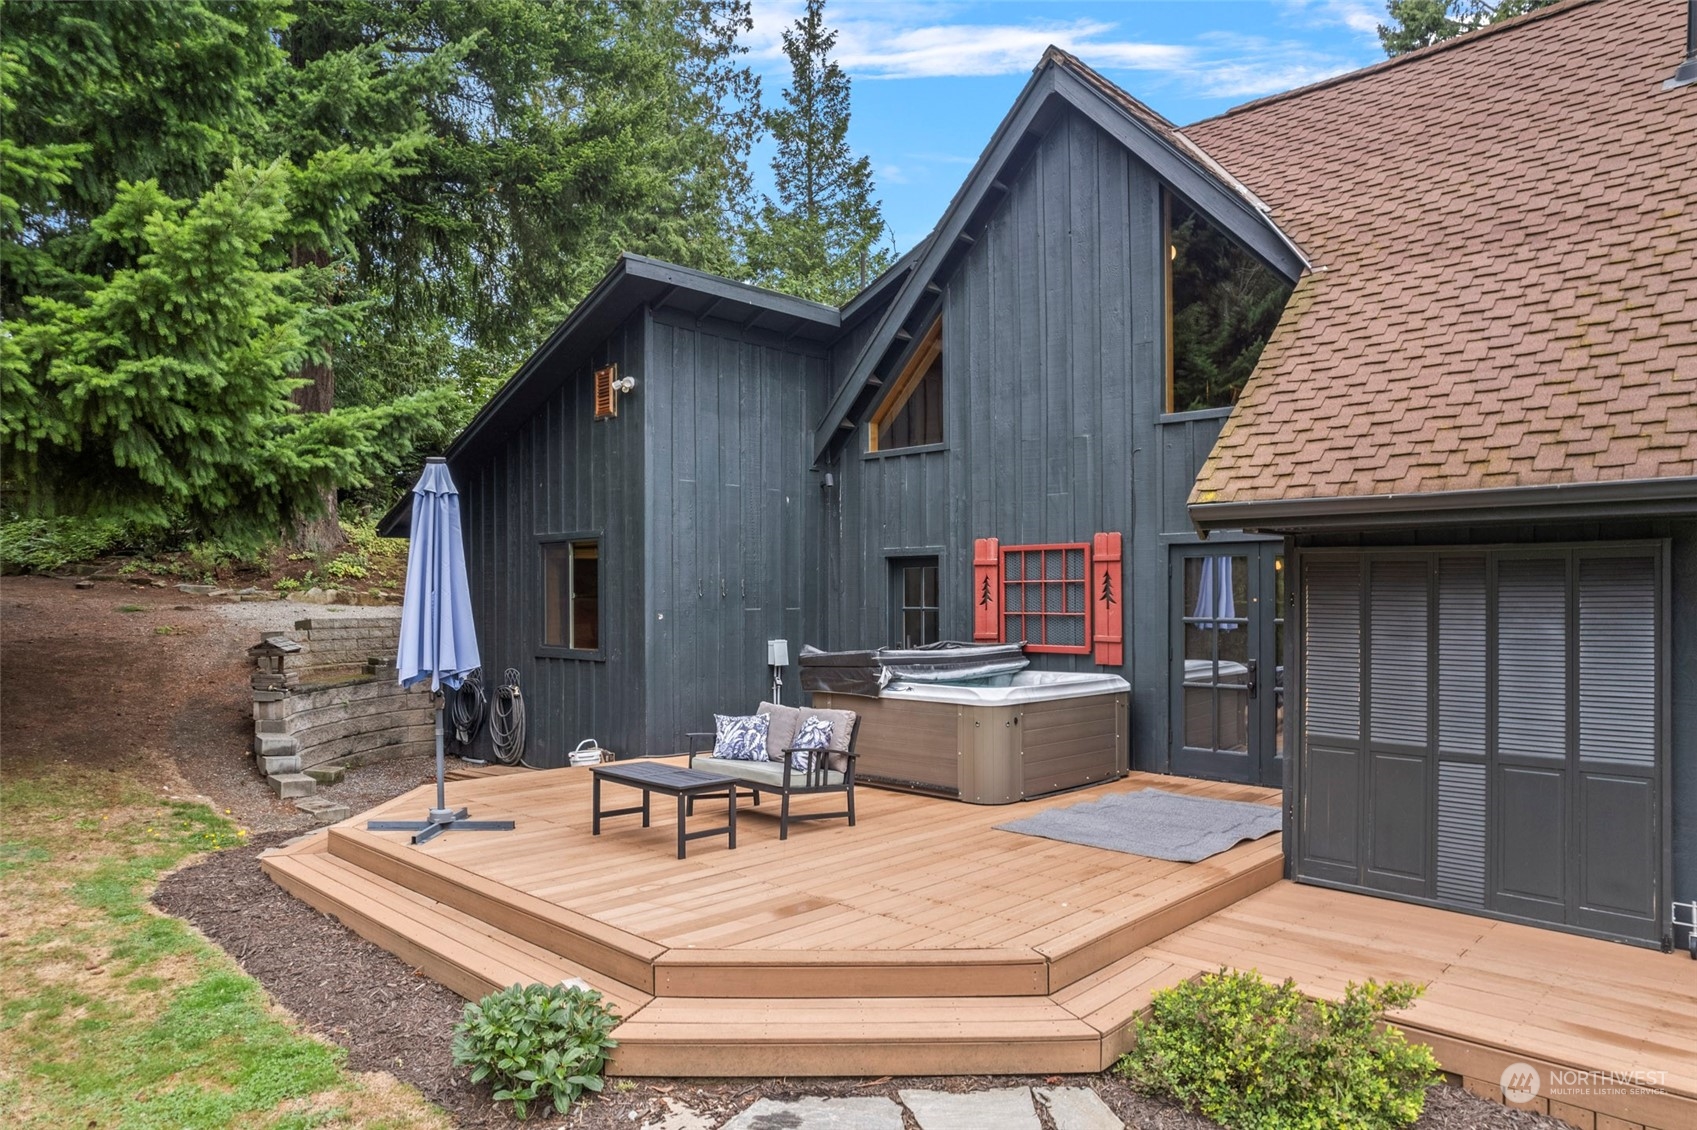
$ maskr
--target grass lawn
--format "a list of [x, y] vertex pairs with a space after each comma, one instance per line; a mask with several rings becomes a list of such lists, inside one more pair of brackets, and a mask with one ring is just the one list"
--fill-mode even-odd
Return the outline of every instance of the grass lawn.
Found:
[[162, 799], [120, 774], [61, 767], [43, 776], [10, 777], [0, 784], [0, 1114], [2, 1125], [38, 1127], [242, 1127], [300, 1130], [310, 1127], [447, 1127], [448, 1119], [413, 1090], [384, 1075], [360, 1075], [345, 1069], [342, 1050], [303, 1032], [226, 956], [183, 923], [154, 911], [147, 900], [157, 878], [194, 855], [239, 843], [244, 833], [205, 805]]

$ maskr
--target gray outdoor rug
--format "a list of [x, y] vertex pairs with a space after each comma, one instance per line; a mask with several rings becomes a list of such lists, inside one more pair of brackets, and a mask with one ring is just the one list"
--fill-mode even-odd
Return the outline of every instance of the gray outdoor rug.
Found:
[[1253, 840], [1281, 830], [1281, 809], [1275, 806], [1192, 797], [1151, 789], [1110, 795], [1101, 799], [1044, 811], [1030, 817], [995, 826], [1000, 830], [1172, 861], [1198, 862], [1246, 840]]

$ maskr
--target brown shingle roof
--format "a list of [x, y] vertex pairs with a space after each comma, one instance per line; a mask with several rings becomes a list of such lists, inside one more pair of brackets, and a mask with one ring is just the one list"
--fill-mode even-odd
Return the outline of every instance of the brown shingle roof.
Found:
[[1198, 479], [1191, 504], [1432, 492], [1697, 475], [1697, 86], [1660, 90], [1684, 57], [1685, 6], [1653, 0], [1580, 0], [1316, 86], [1249, 105], [1183, 131], [1258, 195], [1312, 263]]

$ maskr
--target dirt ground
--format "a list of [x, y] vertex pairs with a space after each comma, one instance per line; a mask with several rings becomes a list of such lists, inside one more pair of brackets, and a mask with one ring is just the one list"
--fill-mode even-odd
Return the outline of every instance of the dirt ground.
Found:
[[[87, 767], [151, 777], [164, 795], [204, 799], [253, 834], [247, 846], [220, 852], [166, 879], [154, 899], [164, 911], [187, 919], [223, 948], [307, 1027], [347, 1049], [354, 1070], [387, 1072], [415, 1086], [466, 1128], [518, 1125], [451, 1064], [451, 1032], [464, 1004], [457, 996], [288, 895], [269, 881], [258, 867], [258, 853], [308, 829], [308, 821], [272, 795], [249, 761], [248, 648], [265, 628], [287, 626], [303, 615], [333, 615], [324, 607], [281, 602], [232, 605], [156, 587], [105, 581], [81, 590], [66, 579], [0, 577], [0, 766], [7, 776], [39, 774], [74, 758]], [[761, 1097], [888, 1094], [912, 1087], [966, 1091], [1026, 1083], [1062, 1083], [1061, 1076], [800, 1080], [612, 1080], [603, 1096], [578, 1105], [567, 1119], [533, 1116], [528, 1124], [603, 1130], [659, 1125], [681, 1103], [719, 1124]], [[1502, 1130], [1561, 1126], [1553, 1120], [1506, 1109], [1450, 1086], [1431, 1091], [1421, 1130]], [[1208, 1130], [1212, 1122], [1141, 1096], [1110, 1076], [1084, 1076], [1063, 1081], [1093, 1087], [1130, 1127], [1146, 1130]], [[326, 792], [359, 811], [433, 778], [428, 758], [363, 767]]]
[[[290, 628], [298, 618], [385, 614], [383, 609], [344, 609], [286, 601], [234, 603], [142, 584], [103, 580], [79, 589], [73, 580], [43, 577], [0, 577], [0, 758], [7, 774], [30, 774], [73, 759], [88, 768], [130, 771], [152, 778], [163, 795], [203, 798], [251, 833], [310, 830], [313, 822], [273, 795], [249, 757], [252, 727], [248, 680], [252, 667], [245, 653], [266, 630]], [[364, 766], [321, 792], [359, 811], [434, 778], [429, 757], [414, 757]]]

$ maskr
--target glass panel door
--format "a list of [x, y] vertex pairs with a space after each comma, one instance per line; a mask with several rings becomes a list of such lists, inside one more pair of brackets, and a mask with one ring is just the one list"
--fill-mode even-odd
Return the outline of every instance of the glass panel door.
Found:
[[1172, 771], [1185, 775], [1272, 785], [1282, 783], [1280, 716], [1282, 693], [1282, 564], [1276, 544], [1241, 543], [1218, 549], [1188, 547], [1174, 551], [1172, 582], [1174, 646], [1172, 732]]

